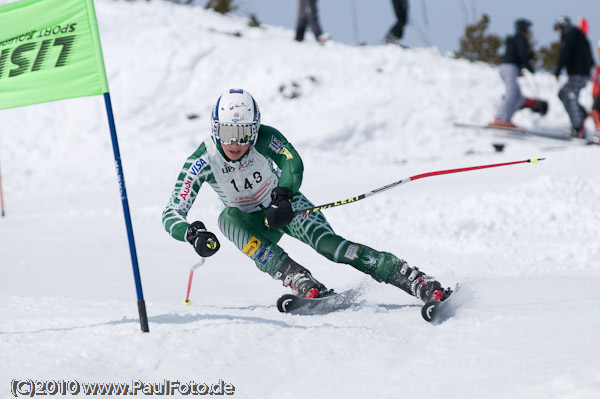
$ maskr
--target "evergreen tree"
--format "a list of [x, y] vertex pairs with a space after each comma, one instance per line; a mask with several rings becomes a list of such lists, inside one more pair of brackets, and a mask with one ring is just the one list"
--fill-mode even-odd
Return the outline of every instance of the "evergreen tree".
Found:
[[500, 37], [494, 34], [485, 34], [490, 22], [490, 18], [487, 14], [483, 14], [481, 20], [471, 25], [467, 25], [464, 36], [460, 40], [460, 49], [455, 55], [456, 58], [464, 58], [472, 61], [479, 61], [491, 63], [498, 63], [500, 57], [498, 51], [502, 44]]
[[234, 0], [209, 0], [205, 6], [205, 9], [213, 9], [217, 12], [223, 14], [225, 14], [229, 12], [233, 11], [238, 8], [236, 7], [238, 6], [234, 5]]
[[558, 60], [560, 52], [561, 43], [558, 41], [551, 43], [549, 47], [543, 47], [539, 50], [538, 55], [537, 63], [539, 68], [549, 72], [553, 72], [558, 64]]

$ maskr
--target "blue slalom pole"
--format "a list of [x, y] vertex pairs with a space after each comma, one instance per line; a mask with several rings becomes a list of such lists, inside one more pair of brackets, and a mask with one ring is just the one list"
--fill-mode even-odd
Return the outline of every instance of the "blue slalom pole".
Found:
[[144, 300], [136, 250], [131, 219], [128, 201], [119, 148], [116, 130], [109, 92], [105, 92], [104, 96], [112, 142], [114, 155], [119, 183], [122, 203], [126, 226], [134, 276], [138, 301], [138, 308], [141, 327], [143, 332], [149, 332], [148, 319]]

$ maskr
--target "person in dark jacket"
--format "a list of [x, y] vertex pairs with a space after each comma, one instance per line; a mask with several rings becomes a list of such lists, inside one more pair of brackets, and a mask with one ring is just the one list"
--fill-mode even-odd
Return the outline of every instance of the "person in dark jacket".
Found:
[[570, 119], [572, 129], [570, 134], [575, 137], [584, 138], [586, 133], [584, 124], [587, 113], [585, 109], [578, 101], [580, 91], [584, 88], [590, 77], [591, 70], [594, 65], [589, 41], [581, 30], [574, 27], [568, 17], [563, 16], [558, 18], [554, 25], [554, 29], [561, 35], [561, 48], [555, 74], [557, 81], [563, 68], [566, 68], [568, 76], [567, 82], [559, 91], [558, 96], [564, 105]]
[[397, 20], [397, 21], [390, 29], [385, 38], [386, 43], [400, 44], [404, 34], [404, 28], [408, 20], [408, 0], [392, 0], [392, 3]]
[[498, 109], [494, 121], [489, 125], [492, 126], [510, 128], [517, 128], [511, 121], [513, 114], [518, 110], [525, 107], [530, 108], [534, 111], [545, 115], [547, 108], [547, 103], [536, 100], [523, 98], [517, 79], [521, 74], [521, 70], [524, 68], [534, 74], [534, 57], [533, 53], [530, 49], [529, 38], [531, 34], [530, 28], [532, 24], [528, 19], [518, 19], [515, 23], [515, 34], [506, 38], [505, 45], [506, 49], [500, 64], [499, 69], [500, 75], [506, 87], [506, 93]]

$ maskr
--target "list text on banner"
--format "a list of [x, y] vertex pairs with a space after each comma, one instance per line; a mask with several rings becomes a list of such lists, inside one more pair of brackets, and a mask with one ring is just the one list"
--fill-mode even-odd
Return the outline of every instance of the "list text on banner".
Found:
[[99, 41], [93, 4], [85, 0], [24, 0], [0, 6], [0, 109], [10, 108], [51, 101], [84, 96], [101, 95], [109, 91]]

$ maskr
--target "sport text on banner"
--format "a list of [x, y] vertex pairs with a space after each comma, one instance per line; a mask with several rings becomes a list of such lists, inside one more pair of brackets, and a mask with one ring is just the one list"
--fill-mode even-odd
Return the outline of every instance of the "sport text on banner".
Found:
[[0, 109], [16, 107], [69, 98], [97, 95], [109, 92], [99, 39], [96, 18], [92, 0], [23, 0], [0, 7]]

